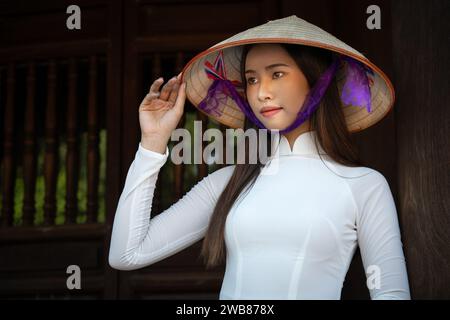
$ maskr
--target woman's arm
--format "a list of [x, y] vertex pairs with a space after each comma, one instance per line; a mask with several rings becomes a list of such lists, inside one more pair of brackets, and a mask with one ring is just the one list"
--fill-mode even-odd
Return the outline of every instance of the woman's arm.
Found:
[[410, 294], [407, 272], [397, 214], [394, 200], [390, 189], [388, 183], [382, 174], [374, 170], [362, 179], [358, 185], [357, 190], [354, 190], [354, 196], [358, 207], [357, 222], [356, 220], [358, 239], [361, 255], [367, 278], [367, 283], [370, 293], [371, 299], [411, 299]]
[[150, 220], [151, 207], [158, 174], [168, 157], [168, 147], [165, 154], [145, 149], [140, 142], [135, 158], [130, 167], [126, 178], [125, 185], [119, 200], [114, 220], [109, 257], [109, 263], [113, 268], [121, 270], [132, 270], [145, 267], [175, 254], [193, 244], [204, 237], [212, 213], [218, 198], [225, 187], [233, 171], [234, 166], [228, 166], [220, 169], [208, 175], [199, 182], [175, 204]]

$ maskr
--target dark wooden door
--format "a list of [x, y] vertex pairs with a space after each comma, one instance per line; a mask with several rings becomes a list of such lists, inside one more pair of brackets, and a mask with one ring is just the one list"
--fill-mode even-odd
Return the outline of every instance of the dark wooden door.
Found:
[[[118, 273], [107, 265], [111, 219], [121, 187], [121, 147], [118, 143], [121, 133], [122, 63], [122, 1], [77, 1], [81, 11], [81, 30], [69, 30], [66, 25], [67, 9], [72, 3], [68, 1], [46, 1], [38, 2], [1, 1], [0, 8], [1, 41], [0, 56], [0, 110], [1, 160], [0, 296], [6, 298], [69, 298], [90, 299], [113, 298], [118, 296], [117, 278]], [[71, 275], [70, 266], [77, 266], [81, 272], [81, 289], [68, 290], [67, 279]]]

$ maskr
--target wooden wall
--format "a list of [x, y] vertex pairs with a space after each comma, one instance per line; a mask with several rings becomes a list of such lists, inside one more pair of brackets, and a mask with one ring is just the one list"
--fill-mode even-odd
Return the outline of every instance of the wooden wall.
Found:
[[397, 17], [393, 21], [393, 58], [395, 74], [395, 86], [397, 90], [396, 117], [398, 202], [397, 203], [401, 219], [412, 294], [415, 299], [428, 299], [433, 298], [450, 299], [450, 214], [450, 88], [449, 83], [450, 57], [450, 1], [432, 1], [426, 4], [422, 1], [409, 1], [393, 2], [391, 15]]

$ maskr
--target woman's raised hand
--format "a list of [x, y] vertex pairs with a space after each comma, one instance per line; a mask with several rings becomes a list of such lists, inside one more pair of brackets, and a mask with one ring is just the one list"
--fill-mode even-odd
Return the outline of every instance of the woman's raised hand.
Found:
[[172, 77], [164, 86], [160, 92], [160, 88], [163, 82], [162, 78], [155, 80], [152, 84], [148, 93], [140, 104], [139, 111], [139, 119], [141, 131], [141, 143], [144, 148], [162, 153], [164, 153], [172, 132], [177, 126], [181, 118], [184, 111], [184, 106], [186, 97], [185, 90], [186, 83], [181, 83], [181, 73], [176, 77]]

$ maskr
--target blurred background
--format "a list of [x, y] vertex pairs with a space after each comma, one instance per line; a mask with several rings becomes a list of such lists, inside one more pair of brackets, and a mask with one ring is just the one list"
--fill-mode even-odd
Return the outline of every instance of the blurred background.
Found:
[[[140, 139], [138, 106], [153, 81], [161, 75], [166, 80], [179, 73], [187, 62], [203, 50], [245, 29], [294, 14], [328, 31], [359, 51], [381, 68], [393, 81], [397, 99], [393, 110], [377, 125], [354, 135], [363, 160], [387, 178], [396, 202], [413, 299], [449, 299], [450, 295], [450, 95], [448, 75], [450, 68], [450, 2], [446, 0], [369, 1], [365, 0], [281, 0], [217, 1], [135, 0], [32, 1], [2, 0], [0, 7], [0, 299], [218, 299], [225, 266], [206, 271], [199, 257], [201, 241], [171, 257], [141, 270], [126, 272], [114, 270], [108, 264], [109, 244], [113, 219], [129, 166], [134, 158]], [[198, 181], [222, 165], [175, 165], [169, 160], [160, 172], [153, 204], [152, 218], [174, 203]], [[346, 278], [342, 294], [342, 299], [369, 299], [361, 257], [357, 250]], [[185, 113], [179, 125], [193, 132], [193, 119], [202, 121], [203, 129], [225, 127], [205, 117], [186, 100]], [[70, 5], [78, 5], [81, 11], [81, 29], [68, 30], [65, 23], [71, 14], [65, 12]], [[81, 290], [68, 290], [66, 283], [70, 264], [81, 268]], [[367, 29], [366, 22], [370, 14], [365, 11], [371, 5], [378, 5], [381, 15], [381, 29]]]

